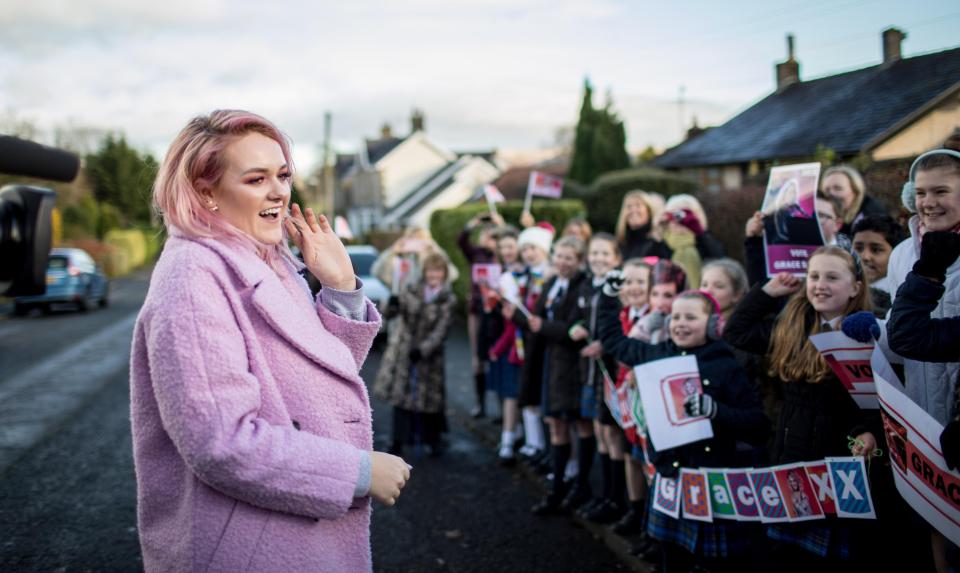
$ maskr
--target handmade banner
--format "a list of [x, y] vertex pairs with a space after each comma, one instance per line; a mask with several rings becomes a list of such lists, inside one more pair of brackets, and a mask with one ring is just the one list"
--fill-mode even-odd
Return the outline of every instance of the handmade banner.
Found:
[[393, 260], [391, 292], [395, 294], [400, 292], [401, 288], [405, 285], [411, 275], [414, 263], [411, 257], [405, 255], [395, 256]]
[[802, 462], [790, 465], [778, 467], [773, 473], [779, 487], [787, 514], [791, 522], [820, 519], [824, 518], [824, 513], [818, 502], [814, 488]]
[[679, 490], [676, 479], [664, 477], [658, 473], [654, 482], [654, 495], [653, 506], [654, 510], [661, 512], [674, 518], [679, 518], [680, 510]]
[[497, 210], [495, 204], [505, 202], [505, 198], [498, 188], [490, 183], [483, 186], [483, 192], [491, 215], [496, 214]]
[[626, 390], [625, 387], [617, 388], [615, 383], [606, 373], [604, 376], [604, 400], [613, 418], [623, 430], [633, 427], [634, 422], [628, 408], [627, 399], [625, 394]]
[[732, 496], [736, 516], [739, 521], [760, 521], [760, 517], [755, 495], [748, 474], [750, 469], [729, 469], [724, 471], [725, 477]]
[[520, 287], [513, 273], [509, 272], [504, 272], [499, 275], [498, 284], [499, 294], [503, 299], [512, 305], [529, 319], [531, 315], [530, 311], [527, 309], [521, 300], [521, 294]]
[[493, 312], [500, 299], [499, 288], [499, 281], [501, 274], [501, 265], [494, 263], [478, 263], [471, 266], [471, 279], [473, 284], [477, 285], [484, 311], [488, 313]]
[[710, 498], [707, 483], [706, 473], [701, 470], [682, 469], [680, 476], [682, 496], [682, 514], [685, 519], [712, 522], [712, 515]]
[[662, 451], [714, 437], [710, 419], [704, 416], [694, 417], [687, 415], [683, 406], [684, 400], [690, 396], [703, 393], [695, 356], [676, 356], [642, 364], [635, 367], [634, 372], [638, 384], [643, 409], [645, 414], [648, 432], [652, 444], [658, 451]]
[[562, 194], [563, 182], [562, 178], [550, 175], [537, 171], [531, 171], [528, 182], [528, 186], [524, 204], [524, 211], [529, 212], [532, 199], [533, 196], [538, 196], [559, 199]]
[[907, 503], [942, 534], [955, 544], [960, 545], [960, 472], [949, 469], [943, 458], [939, 437], [943, 430], [942, 425], [903, 393], [901, 384], [881, 351], [877, 348], [874, 352], [872, 363], [880, 403], [885, 435], [889, 450], [896, 487]]
[[805, 470], [813, 485], [817, 501], [824, 513], [830, 515], [836, 515], [835, 493], [829, 471], [826, 462], [811, 462], [806, 464]]
[[[656, 493], [664, 499], [653, 508], [672, 515], [676, 508], [670, 503], [675, 499], [681, 504], [683, 517], [703, 521], [711, 521], [716, 518], [768, 523], [795, 522], [824, 519], [828, 514], [843, 518], [876, 519], [863, 457], [840, 457], [811, 462], [801, 462], [766, 468], [745, 468], [729, 469], [707, 468], [680, 468], [680, 479], [664, 483], [665, 490]], [[960, 476], [954, 476], [951, 481], [940, 482], [941, 496], [960, 498]], [[933, 488], [938, 487], [936, 478], [932, 478]], [[664, 478], [657, 473], [654, 483]], [[675, 496], [672, 487], [680, 490]]]
[[771, 170], [761, 211], [763, 215], [764, 239], [767, 275], [771, 277], [781, 272], [789, 272], [799, 277], [806, 273], [807, 261], [811, 253], [824, 243], [817, 215], [815, 197], [818, 186], [820, 163], [808, 163], [775, 167]]
[[837, 517], [871, 519], [876, 518], [873, 504], [868, 484], [866, 469], [863, 457], [842, 457], [838, 458], [827, 458], [826, 461], [835, 489]]
[[874, 345], [870, 343], [861, 343], [848, 337], [841, 330], [816, 334], [808, 337], [824, 358], [827, 363], [853, 398], [862, 409], [875, 409], [879, 408], [871, 363]]
[[787, 513], [783, 498], [774, 475], [773, 467], [748, 472], [759, 512], [761, 523], [772, 523], [789, 521], [790, 517]]
[[726, 480], [724, 469], [701, 468], [706, 475], [708, 489], [712, 514], [714, 518], [720, 518], [736, 520], [737, 514], [731, 492]]
[[652, 483], [654, 477], [656, 473], [656, 468], [650, 461], [648, 450], [647, 429], [645, 414], [644, 414], [639, 391], [633, 383], [627, 385], [627, 402], [629, 406], [629, 410], [636, 432], [639, 447], [643, 455], [642, 465], [644, 474], [647, 480], [648, 484]]

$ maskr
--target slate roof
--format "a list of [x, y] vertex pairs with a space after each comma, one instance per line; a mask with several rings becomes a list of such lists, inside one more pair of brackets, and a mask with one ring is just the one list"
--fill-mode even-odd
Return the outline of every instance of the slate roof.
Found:
[[366, 139], [367, 155], [370, 165], [374, 165], [391, 151], [403, 142], [405, 138], [388, 137], [374, 140]]
[[667, 151], [654, 162], [658, 167], [675, 168], [742, 163], [751, 161], [812, 156], [819, 143], [842, 155], [853, 154], [870, 148], [891, 136], [910, 116], [951, 91], [960, 89], [960, 47], [949, 50], [900, 60], [888, 65], [883, 64], [791, 85], [780, 92], [771, 94], [724, 124]]

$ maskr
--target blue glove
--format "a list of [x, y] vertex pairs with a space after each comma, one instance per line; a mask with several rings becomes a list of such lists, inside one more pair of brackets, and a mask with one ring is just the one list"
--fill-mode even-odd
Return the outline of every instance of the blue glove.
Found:
[[863, 343], [872, 342], [876, 339], [880, 339], [881, 333], [879, 324], [872, 312], [866, 311], [860, 311], [846, 317], [842, 322], [841, 328], [844, 334], [853, 339]]

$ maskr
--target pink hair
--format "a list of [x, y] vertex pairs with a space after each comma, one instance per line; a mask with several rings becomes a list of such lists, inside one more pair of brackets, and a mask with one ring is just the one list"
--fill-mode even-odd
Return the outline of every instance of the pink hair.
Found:
[[280, 270], [280, 260], [287, 260], [297, 268], [301, 266], [290, 252], [284, 231], [284, 240], [276, 245], [265, 245], [237, 229], [208, 208], [199, 189], [216, 187], [226, 168], [224, 149], [239, 138], [250, 133], [259, 133], [279, 143], [288, 168], [294, 172], [289, 140], [273, 123], [254, 113], [238, 110], [216, 110], [206, 116], [198, 116], [192, 119], [173, 141], [159, 170], [153, 189], [153, 202], [171, 235], [224, 239], [265, 253], [268, 264], [276, 270]]

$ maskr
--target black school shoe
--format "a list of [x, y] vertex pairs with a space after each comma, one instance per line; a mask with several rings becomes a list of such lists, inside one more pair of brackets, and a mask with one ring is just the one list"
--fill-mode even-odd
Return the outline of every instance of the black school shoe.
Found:
[[592, 492], [587, 488], [583, 488], [574, 486], [566, 496], [561, 503], [561, 507], [566, 511], [574, 511], [588, 502], [592, 500]]
[[531, 508], [531, 512], [535, 515], [539, 516], [562, 515], [568, 512], [562, 508], [563, 496], [552, 494], [547, 495], [537, 504]]
[[630, 507], [620, 520], [615, 523], [610, 527], [611, 531], [619, 535], [630, 535], [642, 532], [643, 520], [643, 513]]
[[606, 524], [617, 521], [623, 517], [627, 510], [622, 504], [618, 504], [609, 500], [605, 500], [588, 514], [584, 516], [587, 520], [595, 523]]
[[589, 512], [593, 511], [597, 506], [605, 501], [605, 498], [599, 497], [595, 497], [584, 504], [577, 509], [575, 513], [578, 516], [585, 519]]

